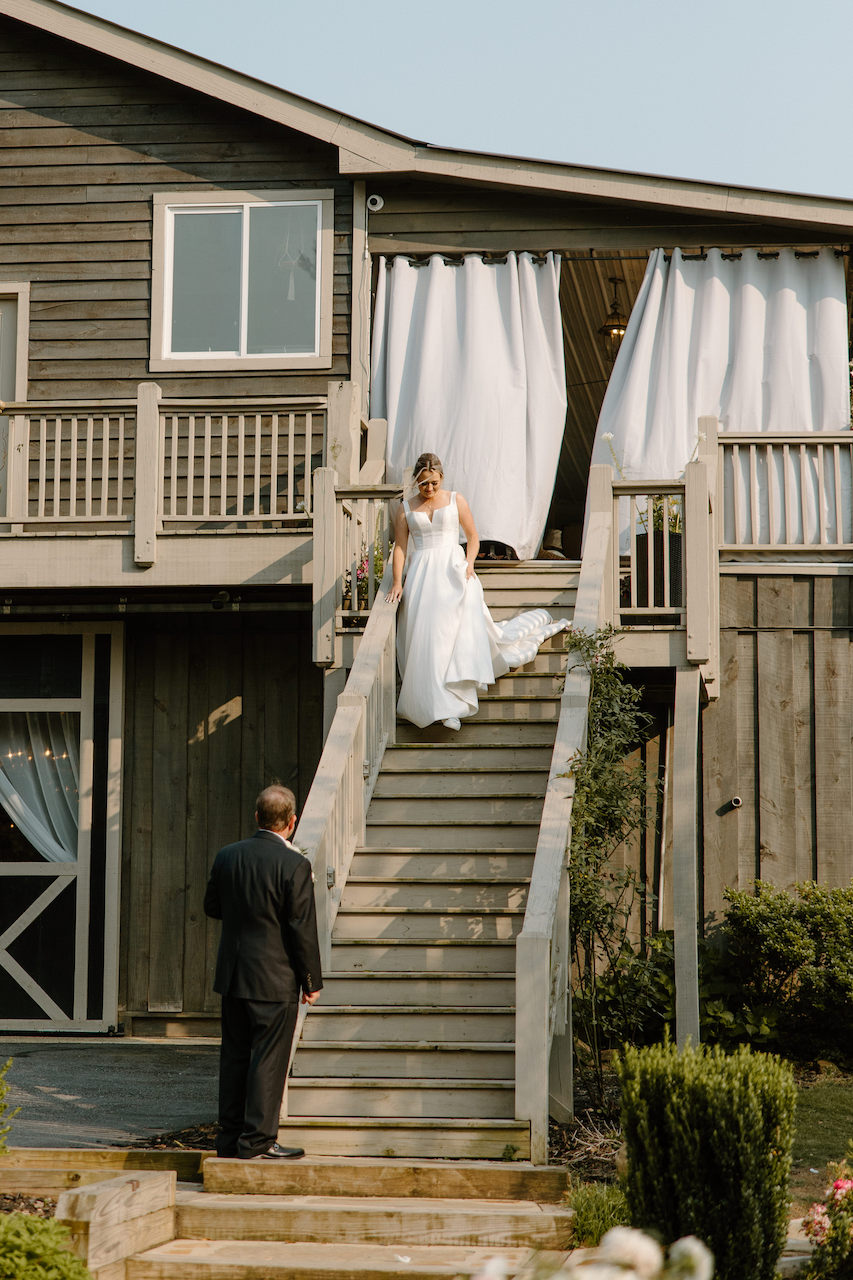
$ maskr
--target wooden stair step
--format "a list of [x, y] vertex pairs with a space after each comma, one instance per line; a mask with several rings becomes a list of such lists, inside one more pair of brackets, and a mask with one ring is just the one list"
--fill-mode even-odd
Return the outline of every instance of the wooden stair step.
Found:
[[363, 1244], [454, 1245], [477, 1247], [569, 1249], [571, 1241], [573, 1213], [569, 1209], [527, 1201], [509, 1202], [476, 1199], [410, 1198], [401, 1195], [380, 1197], [234, 1194], [181, 1189], [176, 1200], [176, 1234], [183, 1239], [297, 1241], [301, 1244], [350, 1242]]
[[491, 695], [485, 693], [480, 696], [478, 710], [475, 716], [467, 718], [467, 724], [484, 726], [494, 723], [512, 723], [526, 728], [538, 724], [551, 724], [555, 726], [559, 715], [560, 704], [557, 698], [543, 699], [531, 695], [529, 703], [524, 701], [525, 695], [520, 696], [499, 694]]
[[343, 894], [342, 907], [354, 909], [398, 907], [401, 911], [423, 908], [440, 909], [452, 907], [473, 910], [481, 908], [523, 909], [527, 899], [528, 881], [494, 881], [451, 877], [445, 873], [442, 878], [422, 879], [402, 875], [398, 878], [390, 879], [383, 877], [349, 877]]
[[382, 762], [382, 775], [400, 772], [418, 771], [427, 768], [476, 771], [480, 769], [550, 769], [552, 746], [488, 743], [476, 746], [447, 742], [441, 743], [421, 742], [400, 742], [386, 749]]
[[467, 768], [452, 772], [441, 765], [403, 773], [384, 772], [379, 775], [372, 800], [401, 797], [436, 798], [442, 801], [455, 795], [463, 788], [467, 797], [475, 798], [499, 796], [543, 796], [549, 775], [549, 768], [543, 767], [535, 771], [509, 766], [500, 769], [479, 767], [475, 772]]
[[541, 1203], [562, 1203], [567, 1186], [566, 1168], [559, 1166], [535, 1166], [521, 1160], [502, 1162], [471, 1160], [393, 1160], [364, 1158], [316, 1157], [307, 1156], [297, 1162], [242, 1161], [209, 1156], [203, 1167], [205, 1190], [215, 1192], [296, 1195], [332, 1195], [437, 1197], [513, 1200], [531, 1200]]
[[485, 974], [494, 971], [505, 971], [514, 965], [515, 939], [445, 939], [439, 944], [421, 941], [384, 943], [371, 939], [349, 939], [344, 943], [332, 943], [332, 965], [336, 970], [354, 973], [364, 970], [407, 974], [414, 970], [427, 970], [439, 976], [443, 969], [456, 973]]
[[522, 928], [524, 908], [481, 908], [474, 911], [468, 908], [419, 908], [402, 911], [398, 907], [352, 908], [342, 904], [335, 921], [332, 938], [333, 945], [354, 940], [371, 940], [375, 942], [413, 942], [438, 943], [452, 939], [471, 940], [513, 939]]
[[[410, 1280], [431, 1280], [435, 1278], [476, 1275], [494, 1253], [494, 1249], [459, 1246], [440, 1246], [364, 1245], [355, 1250], [351, 1244], [307, 1244], [282, 1242], [185, 1240], [178, 1239], [128, 1259], [126, 1266], [126, 1280], [324, 1280], [382, 1280], [386, 1277], [405, 1275]], [[534, 1250], [507, 1250], [506, 1261], [513, 1274], [532, 1260]]]
[[491, 688], [494, 693], [501, 694], [530, 695], [559, 698], [562, 694], [565, 677], [564, 663], [559, 663], [555, 670], [529, 671], [525, 668], [518, 669], [499, 678]]
[[329, 1036], [331, 1026], [335, 1038], [341, 1040], [349, 1039], [356, 1043], [360, 1040], [441, 1041], [445, 1040], [508, 1043], [514, 1041], [514, 1006], [498, 1006], [472, 1007], [466, 1008], [407, 1005], [338, 1005], [317, 1003], [304, 1024], [302, 1044], [314, 1044]]
[[459, 789], [464, 789], [465, 780], [450, 778], [454, 785], [454, 793], [439, 797], [423, 794], [372, 798], [366, 819], [369, 825], [404, 822], [408, 825], [420, 821], [432, 823], [437, 820], [443, 825], [450, 823], [485, 825], [526, 822], [539, 824], [543, 803], [544, 789], [538, 794], [513, 794], [508, 796], [496, 791], [491, 794], [459, 795]]
[[405, 1118], [513, 1120], [514, 1114], [515, 1089], [513, 1080], [491, 1079], [407, 1079], [380, 1077], [349, 1078], [294, 1076], [289, 1079], [287, 1090], [287, 1113], [290, 1118], [311, 1117], [387, 1117], [390, 1121]]
[[459, 852], [470, 849], [500, 852], [508, 850], [535, 852], [539, 828], [538, 821], [510, 821], [493, 824], [430, 823], [406, 824], [399, 822], [370, 822], [366, 824], [365, 847], [383, 849], [389, 846], [405, 846], [415, 851], [427, 849]]
[[493, 1159], [530, 1159], [529, 1122], [515, 1120], [471, 1117], [349, 1117], [344, 1119], [314, 1116], [287, 1118], [279, 1132], [279, 1140], [285, 1145], [300, 1145], [311, 1155], [381, 1156], [386, 1158]]
[[442, 849], [389, 850], [385, 848], [357, 851], [352, 860], [356, 882], [367, 877], [375, 878], [402, 879], [410, 878], [430, 880], [438, 876], [445, 876], [449, 879], [468, 879], [493, 883], [524, 883], [528, 881], [533, 863], [533, 850], [516, 852], [450, 851]]
[[328, 998], [340, 1004], [394, 1003], [405, 997], [423, 1008], [428, 1006], [465, 1008], [492, 1005], [499, 1007], [511, 1004], [515, 996], [515, 973], [473, 974], [469, 972], [451, 973], [417, 972], [405, 973], [371, 972], [356, 974], [331, 971], [324, 974], [324, 1000]]
[[439, 876], [452, 880], [497, 884], [506, 883], [528, 883], [531, 871], [533, 852], [460, 852], [441, 850], [431, 851], [425, 848], [413, 851], [373, 850], [356, 852], [351, 865], [354, 873], [348, 877], [347, 885], [373, 879], [434, 881]]
[[293, 1078], [320, 1077], [345, 1079], [355, 1078], [399, 1080], [412, 1078], [454, 1080], [513, 1079], [514, 1075], [515, 1043], [475, 1042], [448, 1042], [432, 1045], [417, 1042], [363, 1041], [357, 1043], [329, 1041], [301, 1042], [291, 1070]]
[[497, 720], [485, 721], [476, 719], [463, 720], [459, 730], [451, 730], [438, 723], [426, 727], [422, 729], [403, 721], [398, 722], [396, 730], [397, 744], [411, 742], [422, 744], [433, 742], [444, 744], [480, 746], [495, 743], [519, 746], [546, 746], [553, 749], [556, 726], [555, 722], [543, 721], [532, 723], [516, 720]]

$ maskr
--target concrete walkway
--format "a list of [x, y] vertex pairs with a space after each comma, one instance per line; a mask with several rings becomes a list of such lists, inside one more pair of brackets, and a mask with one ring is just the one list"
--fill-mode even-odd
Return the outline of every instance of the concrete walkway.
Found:
[[142, 1141], [157, 1134], [216, 1120], [217, 1104], [218, 1041], [159, 1040], [41, 1037], [0, 1037], [0, 1066], [9, 1058], [14, 1059], [5, 1079], [10, 1087], [6, 1100], [10, 1107], [21, 1107], [7, 1138], [8, 1145], [19, 1147], [95, 1147]]

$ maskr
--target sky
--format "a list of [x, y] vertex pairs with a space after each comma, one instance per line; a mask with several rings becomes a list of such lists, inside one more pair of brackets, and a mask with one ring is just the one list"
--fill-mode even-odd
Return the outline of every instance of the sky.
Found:
[[453, 147], [739, 185], [853, 198], [853, 143], [850, 126], [853, 91], [848, 33], [851, 0], [686, 0], [376, 0], [84, 0], [78, 7], [411, 138]]

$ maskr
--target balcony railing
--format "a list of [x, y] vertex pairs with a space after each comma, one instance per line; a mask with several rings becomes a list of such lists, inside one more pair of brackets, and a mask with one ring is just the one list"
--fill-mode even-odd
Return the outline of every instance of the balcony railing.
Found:
[[323, 463], [326, 422], [326, 397], [301, 397], [200, 400], [162, 398], [155, 383], [140, 384], [136, 400], [23, 403], [4, 406], [8, 424], [8, 462], [4, 495], [0, 475], [0, 529], [17, 535], [50, 529], [85, 532], [93, 529], [134, 534], [136, 564], [151, 564], [156, 556], [156, 537], [163, 530], [186, 532], [216, 529], [270, 529], [309, 523], [312, 512], [312, 471]]
[[724, 498], [719, 540], [721, 552], [768, 551], [786, 553], [849, 551], [853, 543], [853, 507], [850, 502], [853, 479], [853, 431], [840, 433], [814, 432], [782, 436], [768, 433], [719, 435], [719, 482]]

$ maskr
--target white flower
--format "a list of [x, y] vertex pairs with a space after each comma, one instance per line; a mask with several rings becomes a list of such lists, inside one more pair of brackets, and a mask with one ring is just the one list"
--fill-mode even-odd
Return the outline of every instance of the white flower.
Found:
[[661, 1248], [653, 1239], [642, 1232], [628, 1227], [615, 1227], [606, 1233], [601, 1242], [599, 1254], [602, 1260], [618, 1263], [632, 1267], [638, 1276], [646, 1280], [651, 1280], [660, 1273], [663, 1263], [663, 1256]]
[[602, 434], [602, 440], [609, 442], [614, 439], [614, 434], [611, 432], [606, 432]]
[[713, 1273], [713, 1256], [704, 1243], [694, 1236], [688, 1236], [677, 1241], [669, 1250], [669, 1262], [677, 1267], [675, 1274], [685, 1280], [711, 1280]]
[[701, 442], [705, 442], [707, 438], [706, 432], [699, 431], [698, 434], [698, 440]]

